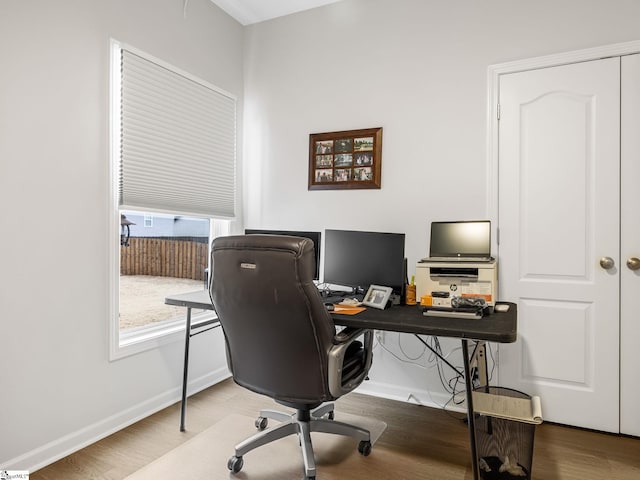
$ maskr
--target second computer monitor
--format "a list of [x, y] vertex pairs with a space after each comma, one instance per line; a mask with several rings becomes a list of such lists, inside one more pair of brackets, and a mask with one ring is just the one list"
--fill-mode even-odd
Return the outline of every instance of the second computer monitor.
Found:
[[405, 235], [398, 233], [389, 233], [337, 230], [326, 229], [325, 233], [324, 266], [324, 283], [346, 286], [365, 291], [371, 284], [392, 287], [396, 293], [401, 293], [406, 276], [404, 258]]

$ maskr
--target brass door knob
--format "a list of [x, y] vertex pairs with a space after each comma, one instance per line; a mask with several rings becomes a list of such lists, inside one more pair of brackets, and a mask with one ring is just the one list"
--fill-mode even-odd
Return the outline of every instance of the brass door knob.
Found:
[[615, 263], [615, 261], [610, 257], [602, 257], [599, 262], [601, 267], [606, 270], [608, 270], [614, 267]]
[[639, 259], [635, 257], [632, 257], [628, 259], [626, 263], [628, 268], [631, 270], [636, 270], [640, 269], [640, 259]]

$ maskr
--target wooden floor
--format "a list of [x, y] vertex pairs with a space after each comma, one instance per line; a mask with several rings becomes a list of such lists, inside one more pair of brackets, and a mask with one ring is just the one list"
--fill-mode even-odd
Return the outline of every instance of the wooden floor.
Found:
[[[179, 404], [174, 405], [55, 463], [31, 474], [31, 480], [82, 480], [97, 479], [120, 480], [168, 452], [214, 424], [232, 412], [254, 417], [261, 408], [275, 408], [269, 399], [248, 392], [227, 380], [189, 398], [187, 416], [187, 432], [179, 432]], [[375, 455], [376, 448], [384, 448], [388, 462], [397, 462], [395, 479], [472, 480], [468, 431], [462, 415], [445, 412], [441, 410], [351, 393], [336, 402], [336, 416], [340, 412], [377, 417], [389, 425], [370, 455]], [[640, 439], [600, 433], [545, 423], [536, 428], [533, 467], [533, 478], [543, 480], [625, 480], [640, 479]], [[340, 479], [361, 479], [359, 471], [341, 471]], [[323, 480], [322, 472], [318, 472], [318, 478]]]

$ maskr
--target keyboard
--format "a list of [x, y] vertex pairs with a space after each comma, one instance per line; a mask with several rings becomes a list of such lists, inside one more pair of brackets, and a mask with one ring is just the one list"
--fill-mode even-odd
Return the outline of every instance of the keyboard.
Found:
[[440, 310], [426, 310], [422, 313], [425, 316], [444, 317], [457, 318], [461, 318], [478, 319], [483, 317], [482, 312], [475, 311], [477, 312], [458, 311], [452, 310], [448, 311]]
[[346, 299], [351, 299], [355, 298], [361, 303], [363, 299], [363, 294], [354, 294], [350, 292], [344, 292], [344, 294], [333, 294], [326, 296], [321, 295], [322, 300], [325, 304], [330, 303], [328, 304], [340, 303]]
[[421, 307], [424, 316], [448, 317], [455, 318], [482, 318], [486, 308], [476, 307], [448, 308], [446, 307]]

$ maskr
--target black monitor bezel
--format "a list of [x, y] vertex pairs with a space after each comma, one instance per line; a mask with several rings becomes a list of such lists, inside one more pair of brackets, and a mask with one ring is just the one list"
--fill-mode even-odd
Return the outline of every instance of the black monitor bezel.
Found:
[[[355, 291], [361, 293], [367, 289], [372, 284], [391, 287], [395, 293], [400, 294], [402, 293], [406, 279], [406, 262], [405, 255], [406, 251], [405, 247], [406, 237], [405, 233], [389, 232], [361, 231], [353, 230], [325, 229], [324, 234], [324, 261], [323, 282], [329, 284], [352, 288]], [[336, 275], [331, 265], [332, 261], [331, 251], [334, 233], [352, 235], [355, 244], [358, 237], [360, 237], [361, 241], [372, 235], [391, 236], [402, 238], [402, 258], [398, 258], [399, 262], [397, 274], [397, 279], [392, 282], [385, 282], [385, 280], [372, 278], [365, 281], [356, 280], [355, 277], [349, 278], [342, 275]], [[380, 255], [386, 255], [382, 251]]]
[[[433, 258], [443, 257], [444, 258], [490, 258], [491, 250], [491, 220], [462, 220], [460, 221], [437, 221], [431, 222], [430, 231], [429, 256]], [[473, 224], [481, 225], [487, 229], [486, 236], [483, 242], [484, 248], [480, 250], [478, 249], [472, 249], [471, 245], [465, 246], [464, 251], [456, 250], [449, 247], [445, 249], [439, 249], [438, 244], [434, 245], [434, 228], [440, 226], [448, 226], [452, 228], [463, 226]], [[443, 239], [439, 239], [439, 242], [443, 242]]]

